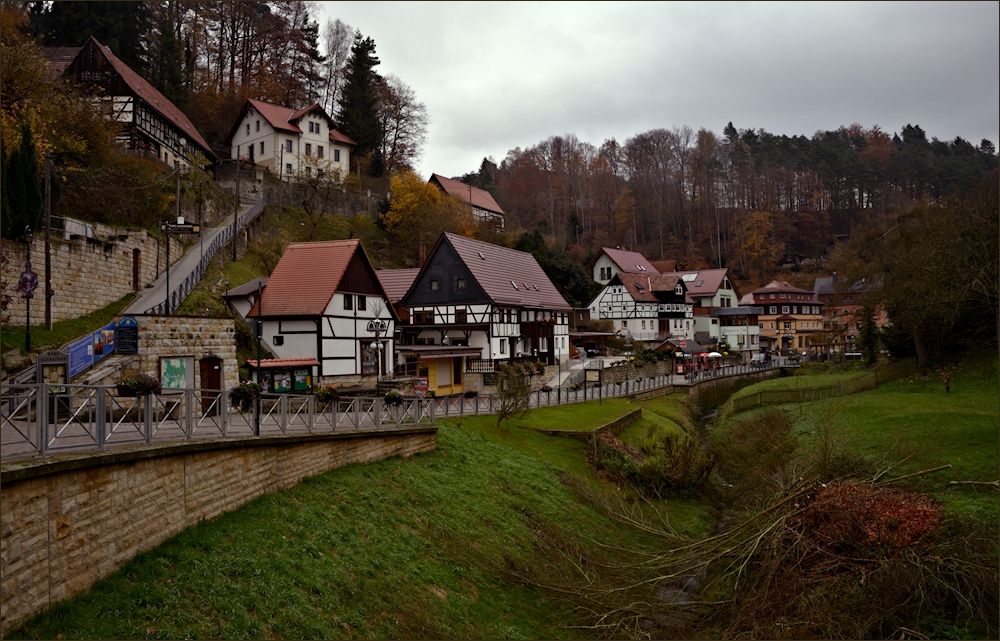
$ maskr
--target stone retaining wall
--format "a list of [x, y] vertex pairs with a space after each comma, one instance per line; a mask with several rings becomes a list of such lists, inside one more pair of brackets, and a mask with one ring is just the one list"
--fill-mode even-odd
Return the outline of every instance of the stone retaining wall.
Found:
[[140, 553], [153, 548], [189, 526], [238, 508], [259, 496], [292, 487], [303, 478], [347, 465], [431, 451], [436, 448], [436, 428], [426, 427], [392, 432], [252, 438], [219, 442], [191, 442], [169, 445], [147, 446], [127, 451], [62, 457], [57, 461], [32, 461], [4, 466], [0, 483], [0, 636], [53, 604], [84, 591]]
[[[102, 308], [155, 280], [157, 273], [157, 238], [143, 230], [122, 230], [95, 223], [94, 228], [96, 238], [73, 236], [67, 240], [62, 237], [61, 232], [53, 232], [51, 240], [52, 322], [81, 317]], [[31, 253], [32, 271], [38, 274], [39, 284], [31, 303], [32, 325], [44, 324], [44, 281], [45, 255], [43, 234], [39, 232], [32, 240]], [[4, 280], [15, 285], [25, 266], [26, 244], [4, 240], [4, 245], [10, 253], [11, 261], [4, 271]], [[24, 326], [26, 313], [25, 300], [15, 292], [13, 301], [8, 310], [11, 324]], [[171, 264], [184, 254], [184, 249], [175, 237], [171, 243]], [[139, 278], [138, 287], [133, 285], [133, 253], [138, 250]], [[165, 243], [160, 246], [160, 271], [164, 268], [163, 256]]]

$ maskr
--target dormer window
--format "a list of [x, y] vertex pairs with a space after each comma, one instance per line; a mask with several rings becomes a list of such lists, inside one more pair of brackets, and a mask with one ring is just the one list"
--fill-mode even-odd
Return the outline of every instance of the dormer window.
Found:
[[675, 294], [680, 295], [684, 294], [683, 293], [683, 288], [679, 283], [675, 288]]

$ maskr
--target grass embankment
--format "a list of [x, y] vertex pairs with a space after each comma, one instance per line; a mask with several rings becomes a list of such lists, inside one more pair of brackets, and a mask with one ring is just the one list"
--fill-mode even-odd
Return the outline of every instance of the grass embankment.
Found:
[[[509, 571], [525, 572], [552, 564], [545, 541], [580, 536], [585, 563], [615, 563], [616, 546], [646, 549], [652, 542], [643, 535], [607, 518], [560, 481], [561, 473], [594, 481], [584, 461], [584, 445], [576, 440], [547, 436], [529, 429], [497, 427], [487, 416], [440, 421], [439, 448], [432, 453], [336, 470], [307, 480], [292, 490], [262, 497], [239, 510], [190, 529], [136, 559], [86, 593], [32, 620], [7, 638], [244, 638], [583, 638], [594, 634], [566, 627], [579, 622], [567, 606], [539, 590], [511, 578]], [[709, 509], [680, 501], [671, 509], [679, 528], [694, 534], [708, 531]], [[615, 544], [604, 548], [593, 541]]]
[[[864, 464], [870, 469], [885, 470], [882, 478], [891, 478], [951, 464], [950, 469], [909, 479], [904, 485], [909, 489], [929, 493], [951, 509], [993, 523], [997, 522], [998, 506], [996, 489], [978, 485], [952, 485], [951, 481], [997, 481], [998, 467], [998, 380], [995, 362], [932, 371], [926, 379], [920, 374], [882, 384], [871, 391], [809, 403], [780, 406], [790, 412], [794, 426], [793, 434], [800, 440], [800, 450], [818, 450], [825, 440], [833, 446], [837, 463], [845, 472]], [[846, 372], [837, 374], [806, 375], [765, 381], [741, 390], [737, 395], [751, 395], [760, 390], [792, 386], [813, 387], [832, 384], [858, 376], [864, 372]], [[946, 370], [951, 374], [951, 392], [946, 394], [943, 379]], [[759, 409], [734, 416], [731, 421], [767, 409]], [[832, 426], [824, 438], [822, 425], [825, 421]]]
[[[32, 351], [39, 351], [43, 349], [54, 349], [107, 325], [137, 297], [133, 292], [113, 303], [80, 318], [54, 322], [52, 331], [46, 330], [44, 324], [31, 326]], [[18, 349], [25, 355], [25, 326], [4, 326], [0, 340], [3, 351]], [[39, 309], [33, 310], [32, 315], [37, 320], [44, 312], [44, 302]]]

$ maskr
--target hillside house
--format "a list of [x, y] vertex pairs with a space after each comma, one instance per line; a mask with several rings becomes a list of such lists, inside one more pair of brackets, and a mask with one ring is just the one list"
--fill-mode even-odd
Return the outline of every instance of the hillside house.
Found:
[[278, 359], [315, 360], [315, 382], [326, 384], [373, 384], [377, 377], [393, 374], [394, 335], [397, 316], [359, 240], [350, 240], [295, 243], [288, 246], [267, 282], [260, 300], [254, 302], [246, 317], [252, 320], [260, 313], [263, 322], [262, 341]]
[[742, 314], [715, 314], [717, 310], [730, 309], [739, 304], [740, 294], [730, 277], [728, 268], [675, 272], [685, 283], [688, 299], [692, 305], [694, 336], [701, 344], [708, 345], [727, 343], [731, 349], [738, 349], [742, 351], [756, 351], [758, 347], [756, 339], [751, 343], [745, 341], [735, 343], [728, 340], [726, 336], [734, 332], [722, 329], [725, 323], [741, 322], [739, 317], [751, 313], [747, 310]]
[[616, 274], [623, 273], [630, 273], [654, 276], [660, 273], [642, 254], [617, 248], [602, 247], [598, 254], [588, 263], [587, 268], [592, 271], [593, 280], [603, 285], [607, 285]]
[[350, 171], [350, 156], [357, 143], [338, 130], [332, 118], [317, 103], [297, 110], [248, 98], [227, 137], [231, 158], [251, 162], [282, 180], [291, 180], [298, 176], [310, 177], [327, 175], [336, 182], [341, 182]]
[[677, 275], [650, 275], [620, 272], [614, 275], [608, 284], [589, 305], [591, 319], [612, 320], [614, 331], [633, 340], [647, 342], [661, 341], [671, 336], [693, 339], [692, 306], [686, 299], [686, 289], [684, 281]]
[[[826, 336], [825, 352], [829, 355], [861, 351], [857, 342], [864, 320], [863, 297], [871, 287], [871, 283], [859, 282], [849, 284], [838, 281], [836, 271], [831, 276], [815, 279], [813, 290], [815, 298], [824, 304], [823, 325]], [[880, 309], [875, 312], [875, 321], [878, 326], [885, 327], [888, 321], [885, 311]]]
[[413, 370], [418, 377], [427, 379], [428, 390], [442, 395], [464, 392], [464, 373], [492, 373], [498, 363], [519, 358], [530, 358], [550, 365], [567, 360], [569, 354], [568, 327], [572, 309], [548, 278], [531, 254], [444, 232], [440, 237], [400, 303], [408, 312], [408, 321], [400, 325], [400, 340], [396, 352], [407, 372]]
[[434, 185], [446, 194], [470, 206], [470, 214], [475, 221], [485, 223], [496, 229], [503, 229], [505, 214], [489, 192], [437, 174], [432, 174], [429, 183]]
[[[141, 76], [114, 55], [110, 49], [91, 36], [65, 68], [64, 73], [95, 96], [95, 100], [108, 106], [112, 117], [124, 126], [115, 140], [126, 148], [153, 156], [169, 166], [190, 165], [193, 152], [200, 152], [212, 163], [218, 158], [185, 114]], [[53, 64], [58, 68], [66, 54], [64, 48], [58, 48]]]
[[743, 297], [742, 304], [760, 307], [762, 312], [758, 317], [762, 343], [766, 339], [773, 342], [777, 349], [786, 350], [796, 349], [802, 351], [817, 352], [821, 344], [825, 342], [822, 311], [823, 303], [816, 299], [812, 291], [796, 287], [784, 281], [775, 280]]

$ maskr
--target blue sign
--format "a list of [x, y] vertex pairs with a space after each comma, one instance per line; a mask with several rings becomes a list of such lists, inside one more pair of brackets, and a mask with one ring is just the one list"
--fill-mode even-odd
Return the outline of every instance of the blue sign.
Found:
[[116, 350], [119, 355], [131, 355], [138, 354], [139, 332], [138, 324], [135, 318], [127, 315], [118, 321], [116, 333]]
[[90, 335], [80, 339], [69, 346], [69, 376], [72, 377], [98, 362], [107, 356], [115, 352], [115, 323], [111, 322], [106, 326], [94, 332]]

